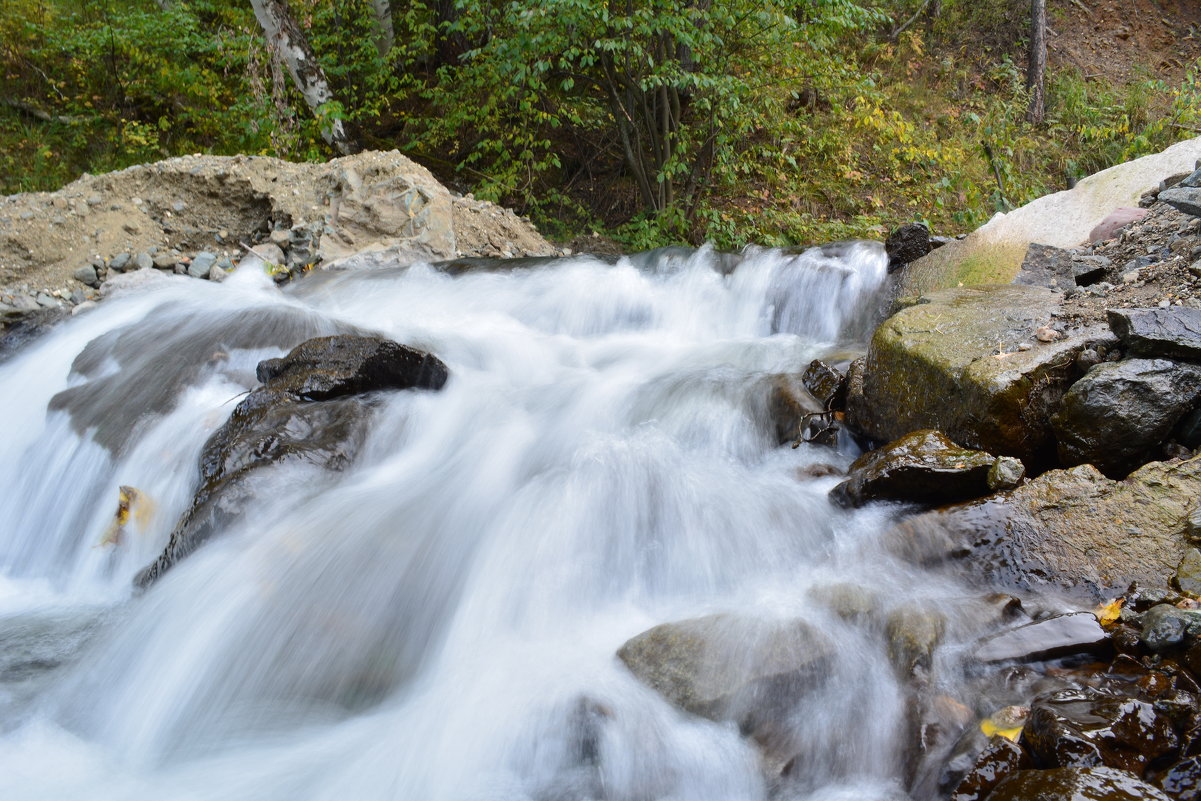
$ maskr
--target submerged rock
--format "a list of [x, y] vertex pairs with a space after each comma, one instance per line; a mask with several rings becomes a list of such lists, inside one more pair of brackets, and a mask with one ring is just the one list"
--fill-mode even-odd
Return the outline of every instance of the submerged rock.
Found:
[[952, 557], [964, 560], [968, 567], [988, 580], [1023, 588], [1056, 587], [1094, 599], [1113, 596], [1135, 581], [1162, 586], [1173, 573], [1184, 549], [1186, 521], [1195, 497], [1201, 494], [1201, 456], [1182, 462], [1151, 462], [1121, 481], [1110, 480], [1090, 465], [1048, 472], [1009, 492], [908, 518], [894, 529], [894, 551], [924, 564]]
[[905, 605], [891, 612], [886, 622], [885, 631], [889, 658], [897, 674], [903, 678], [909, 677], [919, 670], [928, 671], [931, 665], [934, 651], [942, 641], [945, 630], [945, 618], [941, 613], [915, 605]]
[[255, 480], [263, 469], [291, 461], [331, 471], [340, 471], [354, 461], [364, 442], [375, 401], [368, 393], [378, 390], [417, 388], [440, 389], [447, 379], [446, 365], [430, 354], [378, 338], [345, 335], [318, 338], [304, 342], [284, 357], [260, 362], [256, 374], [263, 383], [237, 406], [227, 422], [206, 441], [200, 459], [200, 486], [189, 509], [172, 532], [162, 555], [135, 577], [135, 584], [144, 588], [217, 533], [238, 520], [255, 497]]
[[1175, 426], [1193, 407], [1201, 393], [1201, 368], [1161, 359], [1130, 359], [1119, 362], [1097, 364], [1064, 395], [1060, 409], [1050, 418], [1058, 441], [1058, 455], [1065, 465], [1091, 463], [1108, 474], [1119, 476], [1154, 457]]
[[1100, 327], [1085, 329], [1055, 342], [1029, 347], [1037, 329], [1046, 326], [1059, 306], [1061, 294], [1047, 288], [1007, 285], [937, 291], [881, 324], [871, 339], [860, 386], [851, 374], [851, 392], [862, 394], [848, 399], [848, 422], [871, 438], [888, 442], [917, 429], [937, 428], [960, 445], [1019, 458], [1028, 463], [1047, 464], [1054, 461], [1054, 441], [1048, 416], [1080, 371], [1076, 357], [1085, 349], [1114, 340], [1109, 330]]
[[1058, 690], [1035, 699], [1022, 734], [1023, 741], [1040, 764], [1051, 767], [1107, 767], [1125, 770], [1141, 775], [1150, 763], [1175, 752], [1178, 744], [1171, 722], [1147, 702], [1090, 688]]
[[1048, 770], [1021, 770], [1000, 784], [988, 797], [989, 801], [1171, 801], [1164, 793], [1127, 771], [1101, 767], [1073, 767]]
[[773, 621], [734, 615], [715, 615], [659, 625], [627, 641], [616, 654], [637, 678], [680, 709], [713, 720], [733, 720], [747, 731], [790, 712], [792, 704], [806, 689], [821, 681], [833, 645], [808, 624], [800, 619]]
[[848, 479], [835, 487], [830, 494], [832, 500], [844, 506], [859, 506], [871, 500], [888, 499], [924, 503], [944, 503], [978, 497], [988, 493], [990, 473], [998, 459], [985, 452], [960, 448], [939, 431], [925, 430], [911, 433], [880, 448], [862, 455], [850, 467]]

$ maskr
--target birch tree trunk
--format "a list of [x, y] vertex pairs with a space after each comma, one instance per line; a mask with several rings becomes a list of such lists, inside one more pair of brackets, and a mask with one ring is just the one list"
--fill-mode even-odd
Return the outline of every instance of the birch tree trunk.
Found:
[[[266, 41], [273, 57], [283, 62], [305, 101], [314, 114], [318, 114], [321, 106], [333, 100], [333, 94], [328, 81], [303, 32], [295, 21], [285, 0], [250, 0], [255, 16], [263, 30]], [[322, 133], [324, 139], [345, 156], [360, 149], [347, 132], [341, 120], [334, 120]]]
[[395, 33], [392, 14], [392, 0], [371, 0], [375, 21], [376, 45], [379, 56], [383, 58], [389, 54], [395, 43]]
[[1026, 117], [1027, 121], [1034, 124], [1042, 124], [1045, 114], [1045, 99], [1044, 95], [1046, 56], [1046, 0], [1032, 0], [1031, 11], [1031, 29], [1030, 50], [1028, 62], [1027, 87], [1030, 93], [1030, 99]]

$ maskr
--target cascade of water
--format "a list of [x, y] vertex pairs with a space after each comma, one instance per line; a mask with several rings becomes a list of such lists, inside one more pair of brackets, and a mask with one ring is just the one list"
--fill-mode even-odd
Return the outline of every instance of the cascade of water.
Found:
[[[186, 281], [111, 301], [65, 325], [0, 370], [12, 432], [0, 444], [0, 639], [28, 655], [0, 664], [0, 795], [7, 799], [493, 799], [761, 799], [773, 792], [814, 799], [900, 796], [903, 699], [875, 626], [850, 623], [811, 601], [813, 589], [849, 581], [886, 599], [946, 599], [964, 591], [895, 562], [877, 541], [889, 510], [837, 511], [824, 497], [835, 479], [797, 480], [798, 467], [852, 458], [816, 447], [778, 448], [767, 412], [764, 381], [863, 335], [864, 313], [883, 283], [885, 258], [879, 246], [864, 243], [804, 252], [749, 251], [731, 271], [709, 250], [606, 265], [584, 256], [534, 269], [449, 276], [425, 265], [325, 275], [281, 293], [251, 274], [217, 287]], [[253, 382], [253, 365], [306, 338], [354, 327], [437, 353], [452, 375], [440, 393], [389, 393], [373, 418], [369, 443], [353, 468], [338, 474], [292, 465], [270, 471], [250, 514], [137, 597], [130, 577], [154, 557], [191, 498], [199, 449]], [[730, 611], [776, 621], [800, 616], [835, 645], [825, 680], [780, 717], [773, 756], [764, 756], [733, 727], [685, 715], [636, 680], [613, 655], [625, 640], [659, 623]], [[121, 486], [135, 487], [152, 511], [117, 539], [108, 536]], [[792, 757], [790, 789], [769, 788], [763, 760]]]

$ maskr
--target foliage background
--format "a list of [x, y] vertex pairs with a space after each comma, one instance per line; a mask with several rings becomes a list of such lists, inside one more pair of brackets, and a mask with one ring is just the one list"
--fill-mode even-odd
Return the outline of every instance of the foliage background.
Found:
[[[1197, 64], [1177, 86], [1147, 78], [1112, 87], [1051, 64], [1046, 123], [1035, 128], [1024, 122], [1025, 3], [1015, 0], [945, 0], [915, 17], [918, 0], [396, 0], [392, 6], [397, 45], [381, 55], [371, 4], [366, 0], [292, 0], [291, 5], [330, 79], [338, 102], [322, 112], [341, 116], [365, 147], [402, 150], [456, 189], [511, 205], [555, 238], [600, 231], [635, 249], [682, 241], [738, 247], [748, 242], [789, 245], [854, 236], [879, 236], [897, 222], [920, 218], [942, 233], [956, 233], [1086, 174], [1201, 132], [1201, 78]], [[49, 190], [77, 177], [187, 152], [254, 153], [307, 161], [331, 157], [314, 118], [268, 53], [248, 4], [242, 0], [177, 0], [164, 8], [152, 0], [0, 0], [0, 192]]]

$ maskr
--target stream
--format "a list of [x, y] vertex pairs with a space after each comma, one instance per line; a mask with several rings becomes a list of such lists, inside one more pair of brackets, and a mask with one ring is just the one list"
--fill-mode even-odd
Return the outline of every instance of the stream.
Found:
[[[888, 659], [882, 621], [891, 608], [914, 603], [941, 610], [947, 624], [935, 674], [938, 693], [963, 700], [962, 646], [980, 633], [981, 588], [909, 565], [891, 554], [885, 535], [900, 506], [881, 504], [846, 512], [826, 500], [839, 476], [809, 477], [804, 468], [848, 465], [858, 452], [845, 436], [837, 447], [778, 445], [767, 402], [772, 375], [800, 372], [815, 357], [844, 358], [863, 348], [885, 279], [887, 257], [877, 244], [855, 243], [797, 253], [748, 249], [733, 266], [708, 249], [645, 254], [608, 264], [583, 256], [510, 271], [469, 271], [453, 276], [424, 264], [312, 275], [283, 290], [248, 270], [222, 284], [173, 279], [115, 297], [68, 321], [0, 367], [5, 430], [0, 442], [0, 799], [252, 801], [597, 801], [890, 800], [928, 795], [913, 788], [906, 691]], [[373, 332], [437, 355], [451, 370], [443, 391], [385, 393], [360, 458], [340, 473], [289, 463], [264, 472], [249, 515], [179, 564], [143, 594], [132, 578], [158, 555], [195, 490], [200, 449], [254, 383], [254, 365], [308, 338], [350, 328]], [[725, 613], [768, 620], [803, 619], [835, 645], [824, 680], [781, 713], [773, 745], [762, 749], [733, 724], [685, 714], [635, 678], [615, 655], [625, 641], [660, 623]], [[865, 625], [816, 600], [848, 585], [871, 593], [878, 611]], [[109, 536], [123, 485], [140, 498], [122, 537]]]

